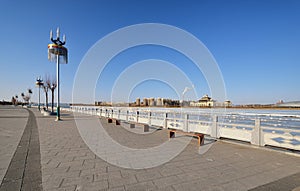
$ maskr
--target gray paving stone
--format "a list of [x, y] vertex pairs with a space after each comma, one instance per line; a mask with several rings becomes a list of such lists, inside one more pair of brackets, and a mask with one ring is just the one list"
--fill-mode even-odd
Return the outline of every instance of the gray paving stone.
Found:
[[54, 173], [64, 173], [68, 171], [70, 167], [65, 167], [49, 168], [48, 166], [44, 166], [43, 168], [42, 166], [42, 174], [45, 175], [52, 175]]
[[134, 191], [149, 190], [157, 190], [157, 187], [152, 183], [154, 182], [149, 181], [147, 182], [142, 182], [135, 184], [131, 184], [125, 185], [125, 189], [127, 190]]
[[33, 181], [29, 182], [29, 181], [26, 183], [22, 185], [22, 189], [20, 190], [24, 191], [43, 190], [42, 184], [38, 179], [37, 181]]
[[183, 173], [183, 172], [180, 168], [174, 167], [173, 168], [171, 167], [165, 168], [167, 167], [163, 167], [159, 169], [160, 174], [163, 176], [168, 176], [175, 175]]
[[43, 180], [43, 187], [45, 190], [50, 189], [56, 189], [60, 187], [64, 179], [61, 177], [57, 177], [53, 176], [55, 177], [50, 177], [44, 182]]
[[60, 187], [66, 187], [74, 185], [84, 185], [82, 186], [92, 183], [94, 181], [94, 177], [93, 175], [89, 175], [87, 176], [83, 176], [75, 178], [74, 177], [64, 178]]
[[76, 190], [78, 191], [82, 191], [80, 190], [84, 191], [88, 190], [89, 191], [95, 191], [104, 190], [108, 189], [108, 181], [106, 180], [102, 180], [104, 181], [93, 182], [88, 184], [78, 185], [76, 186]]
[[153, 181], [156, 187], [157, 186], [159, 188], [163, 188], [168, 186], [172, 186], [174, 184], [178, 184], [182, 183], [182, 179], [181, 181], [177, 176], [174, 175], [174, 176], [165, 177], [158, 179], [153, 180]]
[[121, 171], [113, 171], [115, 172], [110, 172], [109, 174], [108, 172], [102, 173], [104, 172], [96, 173], [94, 175], [94, 181], [101, 181], [111, 179], [121, 179], [123, 178], [120, 172]]
[[108, 179], [109, 187], [110, 188], [118, 187], [121, 186], [129, 184], [137, 183], [137, 181], [135, 177], [133, 176], [129, 176], [131, 177], [122, 178], [124, 177], [120, 178], [110, 178]]
[[202, 186], [201, 181], [193, 180], [195, 181], [186, 182], [178, 184], [179, 183], [175, 183], [171, 186], [175, 189], [173, 190], [180, 191], [184, 190], [187, 191], [196, 191], [203, 190], [203, 184]]
[[247, 191], [246, 187], [242, 184], [236, 181], [230, 181], [232, 182], [225, 183], [221, 185], [220, 185], [224, 191]]
[[18, 180], [16, 180], [2, 183], [1, 188], [1, 190], [6, 191], [22, 190], [21, 189], [22, 180], [20, 179]]
[[3, 182], [6, 182], [19, 179], [22, 179], [24, 171], [24, 168], [15, 168], [17, 169], [13, 169], [13, 171], [9, 171], [7, 172], [5, 178], [4, 176]]
[[76, 191], [76, 186], [72, 185], [74, 186], [71, 186], [62, 188], [58, 188], [52, 189], [54, 188], [50, 189], [44, 189], [44, 191]]
[[259, 186], [255, 188], [251, 189], [251, 191], [257, 191], [270, 190], [275, 191], [288, 190], [292, 190], [295, 188], [299, 188], [300, 186], [300, 173], [297, 173], [290, 176], [285, 177], [269, 183], [264, 185]]
[[138, 182], [143, 182], [155, 179], [158, 179], [162, 177], [162, 175], [158, 172], [160, 171], [155, 171], [149, 172], [145, 171], [147, 172], [141, 172], [136, 174], [136, 179], [137, 177]]
[[120, 186], [120, 187], [111, 188], [102, 190], [103, 191], [125, 191], [125, 187], [124, 186]]

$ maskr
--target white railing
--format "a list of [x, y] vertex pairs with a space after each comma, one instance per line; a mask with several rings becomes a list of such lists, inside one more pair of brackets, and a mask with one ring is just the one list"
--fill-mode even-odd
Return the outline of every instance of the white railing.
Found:
[[214, 115], [210, 117], [206, 117], [208, 120], [200, 120], [200, 115], [198, 119], [189, 119], [189, 116], [194, 114], [174, 112], [174, 111], [163, 112], [161, 111], [139, 110], [136, 108], [130, 108], [122, 107], [118, 108], [106, 107], [71, 106], [70, 108], [64, 110], [92, 115], [117, 119], [133, 123], [147, 124], [153, 126], [159, 126], [165, 128], [181, 130], [185, 132], [192, 132], [205, 134], [215, 138], [228, 138], [248, 142], [254, 145], [261, 146], [267, 145], [291, 149], [296, 150], [300, 150], [300, 129], [289, 129], [265, 126], [261, 125], [261, 118], [252, 119], [251, 124], [239, 123], [235, 123], [219, 121], [220, 116]]

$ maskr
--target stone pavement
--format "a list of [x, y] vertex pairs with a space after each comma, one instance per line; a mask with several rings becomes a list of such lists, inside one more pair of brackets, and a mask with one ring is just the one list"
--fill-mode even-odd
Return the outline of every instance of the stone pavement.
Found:
[[[72, 114], [64, 113], [61, 115], [63, 120], [58, 122], [54, 121], [55, 116], [43, 116], [33, 108], [38, 128], [38, 133], [33, 136], [39, 136], [41, 160], [42, 184], [43, 189], [47, 191], [58, 190], [163, 190], [247, 190], [251, 189], [256, 190], [291, 190], [300, 185], [300, 157], [268, 149], [257, 148], [247, 145], [234, 144], [222, 141], [215, 142], [210, 149], [203, 155], [198, 155], [197, 140], [192, 140], [185, 150], [169, 162], [154, 168], [137, 170], [121, 168], [110, 164], [98, 157], [89, 149], [80, 136], [75, 124]], [[113, 124], [108, 124], [105, 119], [100, 119], [105, 128], [110, 136], [121, 144], [134, 148], [147, 148], [159, 145], [161, 143], [168, 140], [167, 130], [160, 130], [154, 131], [148, 134], [137, 134], [127, 130], [121, 126], [117, 126]], [[89, 120], [91, 116], [82, 115], [80, 120]], [[137, 127], [134, 131], [138, 131]]]
[[28, 117], [28, 113], [26, 110], [19, 108], [15, 108], [12, 106], [0, 106], [0, 162], [0, 183], [2, 183], [7, 170], [20, 140], [24, 131], [27, 121]]
[[[7, 169], [4, 177], [0, 186], [0, 190], [36, 190], [34, 191], [42, 190], [42, 179], [40, 158], [40, 148], [38, 131], [35, 117], [32, 111], [26, 109], [29, 113], [28, 119], [24, 130], [22, 136], [20, 140], [12, 143], [13, 139], [10, 140], [11, 144], [19, 143], [10, 161], [10, 163]], [[18, 129], [18, 123], [17, 125], [13, 119], [6, 127], [13, 131], [14, 129]], [[17, 109], [18, 113], [20, 112], [20, 109]], [[14, 116], [12, 119], [17, 116]], [[20, 136], [16, 136], [17, 138]], [[1, 147], [5, 145], [1, 145]]]

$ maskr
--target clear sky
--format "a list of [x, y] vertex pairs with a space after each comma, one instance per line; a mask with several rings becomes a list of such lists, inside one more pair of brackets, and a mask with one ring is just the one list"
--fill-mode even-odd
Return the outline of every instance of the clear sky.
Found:
[[[59, 26], [62, 34], [66, 34], [67, 38], [66, 46], [69, 50], [69, 63], [61, 66], [61, 102], [70, 102], [72, 98], [73, 81], [78, 67], [85, 54], [95, 43], [106, 35], [120, 28], [135, 24], [146, 23], [161, 23], [175, 26], [187, 31], [202, 41], [214, 56], [223, 75], [227, 93], [227, 98], [235, 104], [256, 103], [274, 103], [279, 100], [290, 101], [300, 100], [300, 1], [296, 0], [256, 0], [247, 1], [239, 0], [202, 0], [190, 1], [158, 0], [128, 1], [124, 0], [90, 1], [26, 1], [2, 0], [0, 8], [0, 37], [1, 41], [0, 52], [1, 65], [0, 76], [1, 99], [10, 100], [13, 95], [25, 92], [27, 88], [32, 88], [34, 92], [32, 100], [37, 101], [37, 89], [34, 84], [37, 76], [43, 77], [47, 74], [55, 78], [56, 68], [54, 63], [50, 63], [47, 59], [47, 46], [49, 42], [49, 31]], [[189, 60], [172, 50], [157, 46], [143, 46], [124, 51], [111, 61], [99, 78], [99, 82], [96, 88], [96, 99], [109, 101], [111, 88], [117, 78], [124, 69], [134, 63], [146, 59], [162, 59], [174, 64], [188, 75], [194, 85], [198, 96], [210, 93], [209, 86], [203, 76], [195, 71], [195, 67]], [[161, 82], [154, 80], [144, 82], [133, 88], [130, 97], [163, 97], [178, 98], [172, 88]], [[82, 102], [88, 96], [82, 91]]]

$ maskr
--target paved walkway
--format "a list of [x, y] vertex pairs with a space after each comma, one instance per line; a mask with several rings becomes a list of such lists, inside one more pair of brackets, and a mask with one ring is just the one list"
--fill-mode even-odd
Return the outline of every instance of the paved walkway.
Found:
[[[42, 179], [40, 158], [40, 148], [38, 131], [35, 117], [32, 111], [26, 109], [29, 113], [28, 119], [22, 136], [12, 158], [11, 159], [2, 182], [0, 186], [0, 191], [9, 190], [33, 190], [37, 191], [42, 190]], [[15, 121], [11, 121], [13, 125], [7, 125], [13, 130], [15, 126]]]
[[[55, 116], [42, 116], [36, 109], [32, 109], [35, 115], [38, 128], [38, 133], [31, 134], [33, 138], [38, 135], [40, 143], [42, 182], [43, 189], [47, 191], [62, 190], [167, 190], [274, 190], [291, 190], [299, 186], [300, 170], [300, 157], [293, 156], [280, 152], [264, 149], [218, 141], [211, 147], [209, 151], [202, 155], [198, 155], [197, 144], [197, 140], [192, 140], [185, 150], [176, 157], [164, 165], [148, 169], [135, 170], [122, 168], [109, 164], [91, 152], [79, 135], [72, 114], [63, 113], [62, 117], [63, 121], [58, 122], [54, 122]], [[146, 148], [158, 145], [160, 143], [168, 140], [167, 130], [154, 131], [149, 134], [136, 134], [127, 130], [120, 126], [109, 124], [102, 118], [101, 121], [108, 133], [121, 144], [134, 148]], [[82, 115], [80, 120], [88, 120], [92, 117]], [[11, 127], [14, 122], [6, 124]], [[3, 145], [2, 140], [0, 140], [1, 148]], [[1, 124], [4, 118], [0, 117]], [[137, 127], [134, 131], [138, 131]]]
[[27, 121], [28, 117], [28, 113], [25, 109], [15, 108], [11, 106], [0, 106], [0, 162], [0, 183], [3, 183], [2, 182], [13, 156], [24, 131]]

